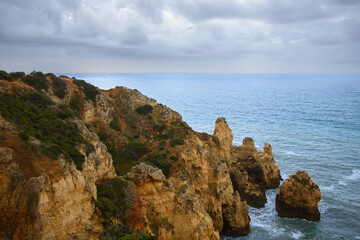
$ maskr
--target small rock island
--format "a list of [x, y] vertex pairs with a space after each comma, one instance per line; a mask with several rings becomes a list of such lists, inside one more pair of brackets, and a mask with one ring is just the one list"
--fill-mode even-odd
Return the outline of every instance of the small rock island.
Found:
[[276, 197], [276, 209], [279, 217], [298, 218], [306, 219], [310, 221], [320, 221], [320, 213], [317, 205], [321, 198], [321, 193], [319, 187], [311, 179], [306, 171], [298, 171], [297, 173], [291, 176], [285, 181], [281, 184], [279, 193]]

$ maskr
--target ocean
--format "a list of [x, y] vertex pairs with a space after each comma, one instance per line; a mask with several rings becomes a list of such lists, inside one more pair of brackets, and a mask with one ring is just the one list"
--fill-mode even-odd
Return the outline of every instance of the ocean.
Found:
[[360, 75], [301, 75], [281, 74], [259, 75], [215, 74], [100, 74], [91, 75], [83, 74], [66, 74], [71, 77], [82, 79], [102, 89], [108, 89], [117, 86], [125, 86], [135, 89], [180, 113], [185, 121], [196, 131], [213, 133], [215, 121], [218, 117], [225, 117], [234, 135], [234, 144], [241, 145], [243, 137], [252, 137], [258, 149], [262, 150], [265, 141], [272, 145], [275, 158], [284, 180], [299, 170], [306, 170], [314, 181], [321, 188], [322, 199], [319, 204], [321, 215], [321, 222], [310, 222], [305, 220], [281, 218], [277, 217], [275, 206], [275, 199], [278, 189], [267, 191], [268, 202], [263, 209], [250, 208], [251, 232], [248, 236], [235, 238], [223, 237], [223, 239], [328, 239], [360, 239]]

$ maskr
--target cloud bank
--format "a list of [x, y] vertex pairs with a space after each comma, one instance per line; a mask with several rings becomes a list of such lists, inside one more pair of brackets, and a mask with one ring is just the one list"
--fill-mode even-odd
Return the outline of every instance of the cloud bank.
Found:
[[1, 0], [0, 5], [0, 68], [10, 71], [23, 70], [27, 71], [38, 70], [53, 72], [79, 72], [83, 73], [102, 72], [187, 72], [260, 73], [329, 73], [333, 72], [351, 73], [360, 72], [360, 0], [256, 0], [252, 1], [240, 0], [219, 1], [213, 0], [134, 0], [130, 1], [120, 0], [103, 1], [99, 0], [81, 0], [77, 1], [63, 0]]

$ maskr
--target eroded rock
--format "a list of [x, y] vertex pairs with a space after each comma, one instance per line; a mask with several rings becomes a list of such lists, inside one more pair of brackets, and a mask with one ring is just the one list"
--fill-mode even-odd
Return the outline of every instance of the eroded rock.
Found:
[[317, 205], [321, 198], [321, 193], [319, 188], [312, 180], [309, 176], [307, 172], [303, 171], [298, 171], [297, 173], [291, 176], [285, 181], [281, 185], [279, 194], [277, 194], [276, 199], [276, 209], [280, 217], [299, 218], [306, 219], [312, 221], [320, 221], [320, 213]]

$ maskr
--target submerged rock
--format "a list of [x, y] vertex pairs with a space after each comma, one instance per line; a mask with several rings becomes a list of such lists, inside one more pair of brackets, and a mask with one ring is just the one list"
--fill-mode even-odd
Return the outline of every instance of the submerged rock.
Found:
[[319, 187], [315, 184], [309, 176], [307, 172], [303, 171], [299, 171], [294, 175], [290, 176], [280, 187], [280, 193], [276, 197], [276, 209], [280, 217], [298, 218], [302, 218], [311, 221], [320, 221], [320, 213], [317, 204], [321, 199], [321, 195]]

